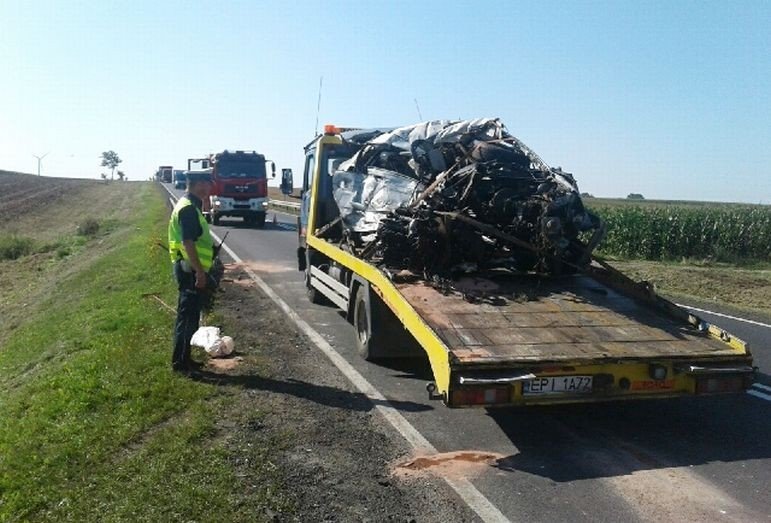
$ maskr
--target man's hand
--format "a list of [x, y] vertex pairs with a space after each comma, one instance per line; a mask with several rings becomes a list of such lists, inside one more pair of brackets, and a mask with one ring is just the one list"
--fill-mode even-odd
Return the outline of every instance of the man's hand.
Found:
[[206, 273], [202, 270], [196, 270], [195, 275], [195, 287], [198, 289], [202, 289], [206, 288], [207, 284], [207, 278]]

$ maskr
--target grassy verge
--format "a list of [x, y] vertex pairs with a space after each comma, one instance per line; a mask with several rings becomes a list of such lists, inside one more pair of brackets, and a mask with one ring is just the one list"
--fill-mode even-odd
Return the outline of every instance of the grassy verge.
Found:
[[[73, 250], [63, 255], [26, 253], [12, 262], [14, 283], [2, 293], [2, 309], [24, 306], [0, 342], [0, 521], [103, 521], [107, 520], [162, 521], [170, 520], [229, 521], [262, 519], [260, 515], [284, 503], [276, 490], [276, 474], [267, 458], [277, 443], [258, 439], [248, 446], [233, 447], [222, 420], [235, 417], [243, 421], [259, 418], [260, 412], [234, 412], [230, 399], [239, 391], [194, 382], [172, 373], [169, 369], [171, 316], [141, 294], [155, 292], [167, 303], [174, 303], [175, 296], [166, 255], [154, 243], [164, 237], [167, 212], [163, 199], [152, 184], [136, 184], [123, 196], [128, 212], [116, 222], [108, 215], [96, 218], [112, 225], [92, 237], [81, 235]], [[252, 463], [247, 474], [240, 473], [234, 463], [241, 458]], [[6, 268], [0, 275], [11, 278], [11, 272]], [[103, 191], [119, 190], [105, 185]]]
[[610, 263], [634, 279], [650, 281], [655, 284], [658, 292], [678, 300], [726, 306], [736, 310], [759, 313], [771, 319], [771, 265], [762, 265], [751, 268], [739, 267], [728, 264], [701, 264], [693, 262], [656, 262], [640, 260], [617, 260]]

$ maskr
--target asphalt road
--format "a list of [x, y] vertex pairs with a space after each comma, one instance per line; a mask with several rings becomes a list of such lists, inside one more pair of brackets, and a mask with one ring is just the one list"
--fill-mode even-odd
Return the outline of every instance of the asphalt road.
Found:
[[[212, 229], [221, 237], [228, 230], [227, 245], [364, 377], [381, 392], [438, 451], [483, 451], [505, 455], [499, 467], [492, 467], [469, 478], [475, 487], [511, 521], [771, 521], [771, 389], [755, 388], [761, 397], [745, 394], [737, 396], [535, 408], [490, 409], [450, 409], [426, 397], [425, 385], [431, 379], [429, 370], [402, 362], [383, 367], [360, 360], [353, 347], [353, 329], [335, 308], [311, 305], [307, 300], [301, 274], [296, 269], [297, 234], [294, 217], [276, 214], [277, 224], [272, 223], [274, 212], [270, 212], [268, 225], [262, 231], [243, 227], [239, 218]], [[703, 317], [750, 343], [760, 372], [758, 381], [771, 388], [771, 328], [699, 313]]]

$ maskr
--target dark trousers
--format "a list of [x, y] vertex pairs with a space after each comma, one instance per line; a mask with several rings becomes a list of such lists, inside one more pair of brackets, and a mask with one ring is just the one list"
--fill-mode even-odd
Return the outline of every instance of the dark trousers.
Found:
[[178, 284], [179, 294], [177, 309], [177, 315], [174, 330], [174, 344], [172, 360], [172, 366], [176, 368], [183, 368], [189, 365], [191, 361], [190, 352], [190, 341], [194, 333], [199, 327], [202, 299], [201, 294], [195, 289], [195, 273], [188, 273], [182, 270], [181, 265], [177, 261], [174, 265], [174, 275]]

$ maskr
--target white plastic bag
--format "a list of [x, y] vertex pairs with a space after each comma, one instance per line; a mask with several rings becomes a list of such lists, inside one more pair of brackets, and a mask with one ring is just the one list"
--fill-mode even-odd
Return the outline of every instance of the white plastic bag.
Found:
[[197, 346], [203, 348], [211, 357], [221, 357], [229, 355], [233, 352], [234, 344], [232, 337], [228, 336], [220, 336], [220, 328], [212, 326], [205, 326], [199, 328], [192, 337], [191, 341], [191, 345]]

